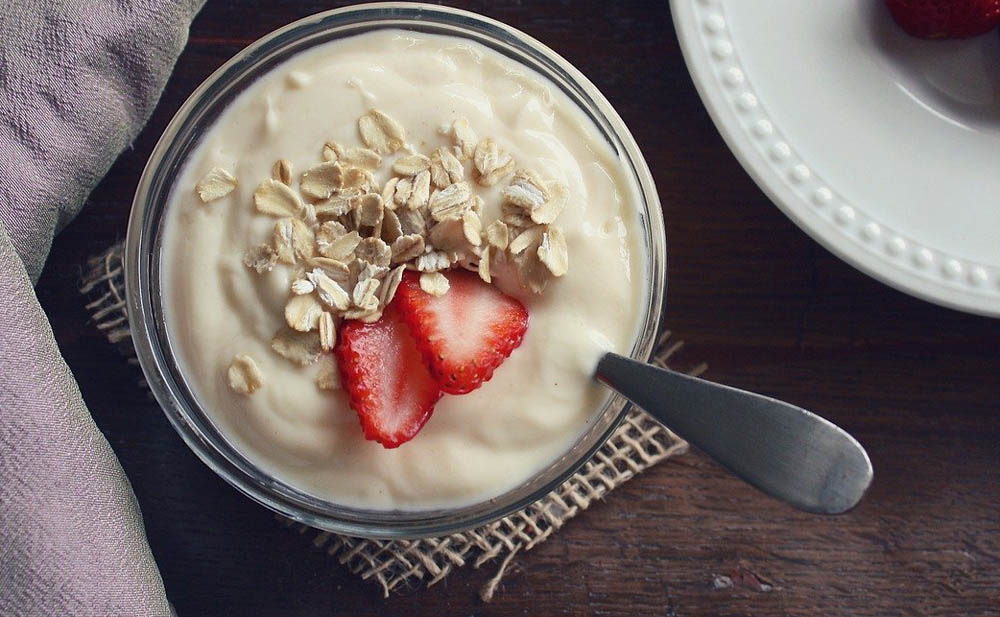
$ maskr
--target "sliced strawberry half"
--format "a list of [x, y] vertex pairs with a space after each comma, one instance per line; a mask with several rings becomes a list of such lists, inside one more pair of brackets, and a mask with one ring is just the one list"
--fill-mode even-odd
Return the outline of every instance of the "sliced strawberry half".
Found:
[[452, 270], [445, 273], [451, 287], [443, 296], [435, 297], [423, 291], [419, 283], [419, 274], [410, 271], [405, 274], [397, 292], [396, 299], [401, 317], [406, 323], [432, 373], [443, 391], [452, 394], [465, 394], [477, 388], [492, 377], [494, 371], [522, 342], [528, 323], [528, 312], [518, 300], [506, 295], [494, 286], [484, 282], [475, 274], [462, 270]]
[[435, 404], [441, 396], [440, 388], [424, 363], [420, 352], [397, 312], [391, 306], [378, 321], [368, 324], [353, 320], [346, 322], [340, 332], [334, 352], [337, 358], [344, 386], [350, 398], [351, 407], [358, 413], [366, 438], [378, 442], [387, 448], [394, 448], [413, 438], [430, 418]]

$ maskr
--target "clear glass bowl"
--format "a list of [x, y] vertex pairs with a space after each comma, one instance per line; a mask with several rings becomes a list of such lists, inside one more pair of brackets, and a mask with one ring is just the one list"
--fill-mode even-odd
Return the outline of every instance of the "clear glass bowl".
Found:
[[378, 3], [328, 11], [298, 21], [273, 32], [246, 48], [213, 73], [185, 102], [161, 136], [142, 175], [133, 204], [126, 243], [125, 266], [129, 318], [138, 358], [152, 391], [171, 423], [191, 449], [212, 469], [244, 494], [281, 514], [311, 526], [352, 536], [375, 538], [413, 538], [445, 535], [487, 524], [536, 501], [570, 477], [603, 444], [625, 416], [629, 404], [619, 396], [612, 396], [585, 432], [566, 453], [518, 487], [496, 497], [468, 506], [435, 510], [393, 511], [350, 508], [305, 493], [266, 473], [232, 446], [215, 426], [185, 383], [167, 336], [163, 314], [161, 270], [164, 213], [172, 183], [196, 143], [229, 103], [259, 76], [299, 52], [325, 42], [378, 29], [394, 28], [459, 37], [483, 44], [543, 75], [580, 107], [619, 156], [626, 173], [634, 179], [641, 204], [637, 204], [648, 278], [641, 333], [630, 352], [633, 358], [648, 360], [655, 342], [666, 284], [666, 250], [663, 222], [656, 190], [647, 166], [625, 124], [595, 86], [565, 60], [535, 39], [502, 23], [468, 12], [439, 6], [405, 3]]

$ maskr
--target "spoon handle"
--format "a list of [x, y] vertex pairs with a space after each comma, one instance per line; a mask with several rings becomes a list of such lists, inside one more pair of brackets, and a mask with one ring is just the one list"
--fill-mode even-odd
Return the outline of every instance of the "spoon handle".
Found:
[[596, 378], [648, 412], [660, 422], [758, 489], [795, 507], [812, 513], [833, 514], [845, 512], [857, 504], [871, 483], [873, 472], [867, 453], [851, 435], [818, 415], [779, 400], [707, 381], [633, 360], [613, 353], [606, 353], [598, 363]]

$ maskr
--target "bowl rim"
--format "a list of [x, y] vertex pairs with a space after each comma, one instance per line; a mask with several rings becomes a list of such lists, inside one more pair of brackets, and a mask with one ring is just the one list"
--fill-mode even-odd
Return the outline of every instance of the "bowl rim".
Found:
[[[218, 97], [246, 84], [288, 58], [275, 61], [277, 53], [293, 49], [296, 42], [309, 45], [309, 39], [349, 28], [445, 28], [476, 43], [504, 45], [503, 52], [563, 90], [596, 125], [634, 177], [647, 280], [645, 313], [630, 356], [644, 361], [650, 358], [657, 338], [666, 290], [666, 237], [660, 203], [652, 176], [635, 140], [611, 104], [583, 74], [551, 49], [518, 29], [466, 10], [420, 3], [382, 2], [328, 10], [295, 21], [261, 37], [224, 63], [194, 90], [167, 125], [153, 150], [140, 178], [131, 210], [123, 260], [129, 323], [138, 360], [151, 390], [171, 424], [191, 450], [220, 477], [253, 500], [293, 520], [328, 531], [356, 537], [387, 539], [413, 539], [458, 533], [498, 520], [539, 500], [575, 474], [601, 448], [626, 416], [632, 404], [613, 394], [568, 451], [534, 474], [527, 483], [493, 498], [467, 506], [426, 510], [372, 510], [343, 506], [311, 496], [267, 474], [234, 447], [235, 457], [213, 440], [229, 441], [221, 434], [213, 435], [210, 419], [188, 407], [200, 408], [175, 365], [162, 321], [155, 318], [160, 309], [158, 232], [172, 184], [168, 177], [182, 165], [188, 150], [197, 144], [197, 139], [183, 141], [206, 112], [224, 110], [233, 98], [220, 102]], [[531, 490], [515, 495], [521, 487], [534, 484]], [[360, 33], [351, 31], [328, 40]], [[327, 506], [339, 508], [337, 516]]]

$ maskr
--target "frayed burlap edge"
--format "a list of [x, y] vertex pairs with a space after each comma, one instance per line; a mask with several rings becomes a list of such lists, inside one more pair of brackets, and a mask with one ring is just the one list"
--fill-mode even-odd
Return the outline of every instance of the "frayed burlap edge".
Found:
[[[378, 581], [386, 597], [395, 590], [437, 584], [456, 568], [471, 564], [474, 569], [500, 558], [499, 568], [482, 589], [480, 595], [485, 603], [491, 600], [512, 559], [518, 552], [529, 550], [549, 537], [569, 520], [622, 484], [647, 468], [674, 455], [687, 451], [689, 445], [641, 410], [633, 407], [622, 424], [584, 467], [558, 488], [533, 504], [496, 522], [465, 532], [442, 537], [407, 541], [361, 539], [319, 531], [279, 516], [279, 520], [303, 534], [315, 534], [312, 545], [325, 551], [363, 579]], [[127, 319], [122, 262], [123, 246], [119, 243], [89, 260], [80, 290], [89, 300], [86, 306], [97, 328], [114, 344], [118, 345], [130, 362], [135, 363]], [[683, 341], [671, 341], [669, 330], [658, 339], [653, 362], [664, 367], [683, 346]], [[707, 368], [703, 363], [690, 370], [690, 374], [699, 374]]]

